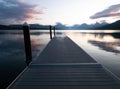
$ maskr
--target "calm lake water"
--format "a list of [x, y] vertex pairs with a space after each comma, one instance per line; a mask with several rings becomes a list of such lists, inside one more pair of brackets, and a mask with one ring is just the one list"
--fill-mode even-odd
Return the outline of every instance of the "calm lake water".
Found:
[[[64, 34], [71, 38], [75, 43], [81, 47], [92, 57], [99, 63], [101, 64], [110, 71], [118, 77], [120, 78], [120, 30], [80, 30], [58, 30], [56, 31], [57, 35], [61, 35]], [[13, 30], [15, 31], [9, 30], [11, 31], [7, 30], [3, 31], [4, 30], [0, 30], [0, 89], [2, 89], [9, 85], [16, 77], [26, 66], [25, 59], [25, 54], [24, 45], [23, 34], [22, 30]], [[45, 47], [48, 42], [50, 41], [49, 36], [49, 31], [42, 30], [32, 30], [31, 33], [31, 37], [32, 51], [33, 61], [38, 56]]]

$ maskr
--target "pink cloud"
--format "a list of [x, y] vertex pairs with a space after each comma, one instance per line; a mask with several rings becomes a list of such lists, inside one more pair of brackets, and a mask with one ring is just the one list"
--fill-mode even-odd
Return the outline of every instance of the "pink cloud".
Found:
[[115, 17], [120, 18], [120, 4], [115, 4], [117, 5], [113, 5], [106, 9], [102, 11], [97, 13], [90, 17], [92, 19], [96, 19], [106, 17]]
[[13, 23], [11, 24], [16, 23], [23, 23], [24, 21], [28, 21], [35, 18], [35, 17], [39, 15], [44, 14], [43, 10], [38, 10], [40, 11], [37, 10], [38, 6], [39, 5], [32, 5], [25, 3], [24, 3], [19, 0], [5, 0], [2, 2], [0, 2], [0, 12], [1, 10], [0, 17], [0, 24], [9, 24]]

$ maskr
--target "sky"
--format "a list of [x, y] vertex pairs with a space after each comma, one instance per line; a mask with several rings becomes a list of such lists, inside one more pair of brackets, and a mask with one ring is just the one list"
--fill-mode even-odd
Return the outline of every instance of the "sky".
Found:
[[54, 25], [58, 22], [70, 26], [76, 24], [80, 24], [85, 23], [90, 24], [98, 22], [108, 22], [110, 23], [120, 19], [120, 0], [0, 0], [0, 24], [21, 24], [25, 22], [32, 23], [37, 23], [45, 25]]

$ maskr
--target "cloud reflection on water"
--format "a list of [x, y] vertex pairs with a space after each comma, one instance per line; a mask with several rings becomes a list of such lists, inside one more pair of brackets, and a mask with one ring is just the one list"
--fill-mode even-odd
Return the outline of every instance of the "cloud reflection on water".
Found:
[[102, 33], [104, 34], [98, 33], [100, 34], [92, 34], [94, 35], [94, 39], [88, 39], [88, 43], [93, 44], [91, 45], [97, 46], [101, 49], [106, 51], [116, 53], [120, 53], [120, 38], [119, 40], [118, 35], [119, 33], [114, 34], [116, 33], [106, 33], [108, 34]]
[[103, 42], [90, 40], [88, 42], [94, 45], [95, 46], [97, 46], [101, 49], [109, 52], [120, 53], [120, 51], [119, 47], [120, 45], [119, 46], [120, 43], [120, 42]]

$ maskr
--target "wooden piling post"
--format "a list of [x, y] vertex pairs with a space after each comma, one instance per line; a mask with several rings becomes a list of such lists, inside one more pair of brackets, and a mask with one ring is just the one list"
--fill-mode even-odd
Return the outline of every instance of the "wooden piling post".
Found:
[[55, 29], [55, 27], [53, 28], [54, 32], [54, 37], [56, 35], [55, 32], [56, 34]]
[[32, 56], [31, 47], [30, 37], [30, 33], [29, 29], [30, 31], [29, 26], [26, 22], [23, 24], [23, 28], [24, 38], [25, 49], [26, 57], [26, 62], [28, 66], [29, 64], [32, 60]]
[[50, 30], [50, 39], [52, 39], [52, 26], [51, 25], [49, 26]]

